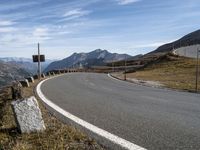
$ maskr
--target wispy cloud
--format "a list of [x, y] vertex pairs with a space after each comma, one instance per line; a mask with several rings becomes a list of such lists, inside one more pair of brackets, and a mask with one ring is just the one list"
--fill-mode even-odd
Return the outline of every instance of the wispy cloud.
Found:
[[16, 31], [18, 29], [11, 27], [0, 27], [0, 33], [7, 33]]
[[117, 0], [119, 5], [125, 5], [138, 2], [142, 0]]
[[48, 36], [48, 28], [36, 28], [33, 32], [33, 36], [38, 37], [43, 37]]
[[15, 22], [8, 20], [0, 20], [0, 26], [10, 26], [14, 24], [15, 24]]
[[[71, 0], [66, 1], [62, 0], [58, 1], [52, 0], [37, 0], [33, 1], [21, 0], [14, 0], [10, 1], [2, 0], [0, 3], [0, 55], [3, 55], [2, 51], [6, 49], [6, 55], [18, 56], [22, 55], [28, 57], [32, 55], [34, 43], [40, 42], [42, 45], [47, 47], [46, 55], [47, 54], [52, 57], [58, 56], [63, 58], [63, 53], [67, 54], [76, 51], [87, 51], [98, 48], [108, 49], [117, 52], [124, 51], [132, 54], [141, 53], [140, 51], [146, 52], [155, 48], [167, 42], [171, 39], [177, 38], [199, 28], [200, 20], [196, 19], [196, 18], [200, 17], [199, 8], [200, 10], [199, 0], [172, 0], [164, 1], [156, 0], [152, 1], [144, 0], [94, 0], [90, 1], [80, 0], [75, 1]], [[56, 52], [59, 48], [60, 53]]]
[[82, 17], [83, 16], [85, 16], [91, 13], [92, 12], [87, 10], [83, 10], [79, 8], [77, 9], [76, 9], [68, 11], [63, 15], [65, 21], [66, 20], [70, 20]]

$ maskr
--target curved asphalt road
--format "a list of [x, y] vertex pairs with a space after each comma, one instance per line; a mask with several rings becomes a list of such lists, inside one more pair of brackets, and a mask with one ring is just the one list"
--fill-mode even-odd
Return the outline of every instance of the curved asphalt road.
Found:
[[126, 82], [120, 81], [110, 78], [104, 74], [82, 73], [72, 73], [57, 77], [47, 81], [42, 84], [41, 89], [44, 95], [53, 102], [62, 108], [74, 115], [92, 124], [133, 143], [148, 149], [151, 150], [171, 150], [175, 149], [188, 150], [190, 149], [195, 150], [200, 150], [200, 96], [197, 94], [173, 91], [165, 89], [159, 89], [141, 86]]

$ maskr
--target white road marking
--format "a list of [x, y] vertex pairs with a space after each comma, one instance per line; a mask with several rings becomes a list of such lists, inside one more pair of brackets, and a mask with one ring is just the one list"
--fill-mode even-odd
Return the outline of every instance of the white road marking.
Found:
[[[115, 80], [117, 80], [117, 81], [122, 81], [122, 80], [119, 79], [112, 76], [113, 75], [107, 74], [108, 76], [109, 77]], [[123, 81], [123, 82], [125, 82]]]
[[41, 99], [42, 101], [55, 110], [64, 116], [68, 118], [76, 123], [89, 130], [98, 135], [103, 137], [116, 144], [126, 149], [133, 150], [146, 150], [146, 149], [128, 141], [104, 130], [87, 122], [77, 117], [61, 108], [55, 104], [45, 97], [41, 90], [41, 85], [46, 81], [50, 79], [51, 79], [56, 77], [52, 77], [44, 80], [39, 83], [36, 88], [36, 91], [38, 95]]

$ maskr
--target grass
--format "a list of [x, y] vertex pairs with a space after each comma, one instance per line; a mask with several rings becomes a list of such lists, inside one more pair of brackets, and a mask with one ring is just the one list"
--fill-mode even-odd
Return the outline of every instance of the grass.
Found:
[[[5, 95], [0, 96], [0, 150], [5, 150], [9, 149], [14, 150], [29, 150], [43, 149], [45, 150], [50, 149], [54, 150], [55, 149], [62, 150], [67, 149], [71, 150], [82, 149], [88, 150], [99, 149], [104, 149], [99, 145], [94, 141], [94, 140], [90, 138], [84, 133], [80, 131], [72, 126], [65, 124], [60, 121], [51, 114], [45, 108], [39, 100], [39, 103], [43, 117], [46, 127], [46, 131], [39, 133], [23, 134], [19, 134], [17, 130], [13, 114], [10, 103], [11, 103], [12, 99]], [[31, 88], [23, 88], [23, 95], [24, 97], [28, 97], [35, 94], [33, 89], [34, 89], [37, 83], [31, 84]]]
[[[158, 81], [162, 84], [164, 84], [166, 87], [174, 89], [191, 91], [195, 91], [196, 75], [196, 59], [181, 57], [175, 56], [171, 54], [169, 54], [164, 57], [163, 57], [156, 61], [139, 70], [134, 73], [129, 73], [127, 74], [127, 78], [136, 78], [141, 80], [145, 80]], [[198, 85], [200, 86], [200, 81], [199, 79]], [[117, 75], [121, 77], [123, 76], [121, 75]]]

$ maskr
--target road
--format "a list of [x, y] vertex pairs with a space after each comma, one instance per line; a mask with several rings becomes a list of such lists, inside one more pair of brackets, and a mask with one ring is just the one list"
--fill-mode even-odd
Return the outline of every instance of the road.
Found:
[[72, 114], [100, 128], [140, 146], [150, 150], [163, 150], [172, 149], [190, 150], [188, 149], [196, 150], [200, 150], [200, 95], [196, 94], [175, 91], [164, 89], [151, 88], [113, 79], [104, 74], [84, 73], [72, 73], [48, 80], [41, 85], [41, 90], [44, 95], [54, 103]]

